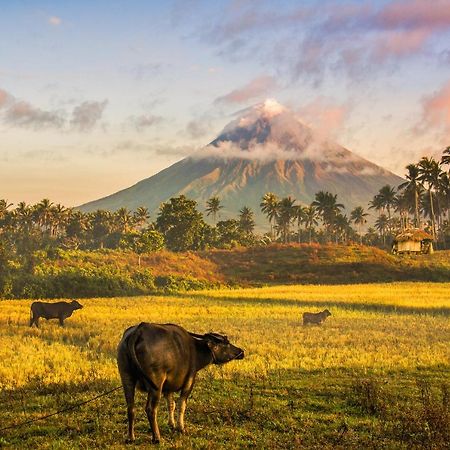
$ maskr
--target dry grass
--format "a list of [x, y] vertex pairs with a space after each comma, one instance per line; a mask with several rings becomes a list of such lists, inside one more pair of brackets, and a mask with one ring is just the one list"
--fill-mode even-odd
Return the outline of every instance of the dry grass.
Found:
[[[86, 306], [67, 321], [67, 328], [60, 328], [55, 321], [42, 321], [41, 329], [28, 328], [30, 300], [0, 301], [0, 386], [2, 399], [12, 405], [0, 413], [1, 424], [50, 412], [58, 407], [55, 398], [79, 385], [83, 389], [78, 398], [95, 394], [119, 383], [115, 360], [115, 348], [123, 332], [128, 326], [144, 321], [180, 324], [195, 332], [226, 331], [231, 341], [246, 349], [246, 358], [219, 368], [212, 367], [201, 372], [192, 403], [188, 427], [191, 437], [175, 437], [163, 428], [164, 446], [175, 448], [217, 448], [231, 444], [227, 437], [231, 426], [235, 431], [235, 442], [259, 448], [278, 448], [289, 435], [292, 442], [309, 442], [307, 448], [335, 448], [335, 430], [344, 419], [354, 433], [347, 433], [347, 448], [357, 448], [368, 437], [369, 423], [348, 407], [342, 393], [352, 384], [352, 377], [367, 374], [392, 381], [400, 398], [414, 385], [417, 377], [425, 376], [432, 382], [439, 383], [449, 375], [450, 322], [450, 289], [448, 284], [412, 283], [397, 283], [380, 285], [312, 286], [284, 286], [253, 289], [206, 291], [181, 296], [85, 299], [80, 302]], [[120, 446], [125, 432], [123, 400], [119, 394], [106, 402], [111, 413], [100, 414], [98, 429], [92, 429], [88, 415], [96, 411], [89, 408], [50, 422], [50, 432], [18, 430], [0, 440], [0, 445], [13, 446], [20, 442], [27, 448], [39, 443], [42, 448], [83, 448]], [[299, 321], [303, 312], [320, 310], [329, 308], [333, 315], [321, 326], [303, 327]], [[67, 447], [67, 433], [59, 432], [62, 423], [71, 428], [76, 422], [80, 431], [71, 447]], [[148, 444], [145, 426], [141, 424], [139, 444]], [[215, 421], [216, 439], [211, 434], [211, 420]], [[258, 434], [259, 421], [269, 428]], [[15, 394], [24, 392], [25, 400], [18, 401]], [[390, 448], [397, 448], [398, 440]]]

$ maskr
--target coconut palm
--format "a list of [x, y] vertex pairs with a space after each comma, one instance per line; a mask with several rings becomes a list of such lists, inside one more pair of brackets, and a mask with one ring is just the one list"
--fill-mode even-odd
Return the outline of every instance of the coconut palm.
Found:
[[444, 149], [442, 158], [441, 159], [441, 165], [450, 165], [450, 146], [449, 146]]
[[245, 206], [240, 210], [239, 221], [239, 225], [242, 231], [248, 235], [252, 234], [254, 230], [255, 227], [254, 214], [253, 212], [249, 207]]
[[300, 244], [301, 240], [301, 226], [305, 221], [305, 209], [306, 208], [301, 205], [298, 205], [294, 206], [294, 215], [293, 219], [297, 221], [297, 231], [298, 241]]
[[315, 199], [312, 203], [312, 206], [316, 207], [319, 215], [320, 216], [328, 234], [332, 232], [337, 215], [339, 214], [341, 209], [344, 209], [344, 205], [337, 202], [337, 195], [334, 195], [328, 192], [321, 191], [315, 194]]
[[309, 242], [311, 245], [312, 239], [312, 232], [317, 225], [318, 225], [318, 221], [319, 217], [317, 211], [317, 209], [312, 205], [309, 206], [304, 208], [304, 218], [305, 228], [308, 230], [309, 234]]
[[147, 222], [150, 217], [149, 213], [148, 208], [140, 206], [136, 210], [133, 214], [133, 220], [134, 226], [138, 227], [139, 228], [143, 228]]
[[377, 212], [379, 217], [381, 215], [381, 211], [385, 209], [384, 208], [383, 202], [381, 198], [377, 193], [369, 203], [369, 209], [375, 209]]
[[53, 212], [52, 208], [53, 204], [49, 199], [44, 199], [34, 206], [34, 216], [35, 220], [39, 227], [40, 227], [49, 233], [53, 226]]
[[420, 214], [419, 210], [420, 206], [420, 197], [423, 189], [423, 185], [420, 181], [420, 172], [419, 167], [415, 164], [410, 164], [406, 166], [408, 172], [406, 175], [406, 181], [404, 183], [400, 184], [398, 188], [405, 191], [405, 199], [408, 199], [408, 194], [410, 194], [414, 200], [414, 226], [420, 229]]
[[340, 236], [342, 242], [346, 242], [348, 234], [352, 231], [351, 227], [350, 226], [350, 222], [346, 215], [344, 215], [340, 213], [338, 213], [335, 218], [334, 223], [335, 230], [336, 234], [336, 242], [337, 244]]
[[291, 222], [295, 215], [295, 199], [290, 197], [283, 198], [278, 204], [276, 220], [277, 228], [278, 233], [280, 234], [283, 242], [285, 243], [289, 242], [290, 234], [290, 228]]
[[206, 208], [207, 216], [211, 215], [213, 220], [214, 224], [216, 224], [216, 218], [219, 212], [223, 207], [220, 203], [220, 199], [216, 196], [215, 196], [206, 201]]
[[273, 225], [278, 213], [278, 208], [279, 200], [277, 196], [273, 193], [269, 192], [264, 195], [260, 204], [261, 211], [266, 215], [270, 223], [270, 231], [271, 237], [273, 240]]
[[390, 186], [391, 185], [385, 185], [379, 190], [378, 194], [377, 194], [381, 203], [386, 210], [388, 214], [388, 218], [391, 219], [391, 209], [395, 204], [395, 194], [396, 196], [395, 188]]
[[434, 158], [430, 157], [423, 157], [418, 164], [419, 170], [419, 175], [418, 179], [423, 182], [427, 184], [428, 195], [429, 199], [430, 213], [432, 225], [432, 234], [434, 239], [436, 239], [436, 220], [433, 193], [432, 194], [433, 189], [437, 189], [439, 184], [439, 179], [442, 172], [439, 164]]
[[386, 233], [388, 230], [390, 225], [390, 221], [389, 219], [385, 214], [381, 214], [377, 219], [374, 224], [376, 229], [379, 233], [382, 238], [383, 241], [383, 245], [385, 245], [385, 241]]
[[117, 210], [114, 214], [114, 221], [118, 231], [122, 233], [127, 233], [132, 228], [133, 222], [133, 217], [131, 213], [127, 208], [123, 207]]
[[359, 206], [355, 208], [354, 208], [350, 215], [350, 219], [354, 224], [358, 226], [358, 233], [360, 238], [360, 242], [362, 245], [362, 240], [361, 227], [367, 222], [366, 218], [369, 214], [364, 212], [364, 211], [363, 207]]

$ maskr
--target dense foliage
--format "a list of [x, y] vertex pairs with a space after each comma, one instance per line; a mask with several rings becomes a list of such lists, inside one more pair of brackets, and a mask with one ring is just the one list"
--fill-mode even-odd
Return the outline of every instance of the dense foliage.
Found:
[[[406, 181], [397, 188], [384, 185], [371, 201], [368, 208], [376, 211], [378, 217], [369, 219], [369, 213], [361, 206], [355, 207], [347, 217], [344, 206], [334, 193], [319, 191], [311, 205], [301, 205], [292, 197], [278, 198], [273, 192], [264, 194], [260, 205], [270, 224], [270, 232], [259, 236], [255, 231], [254, 212], [246, 206], [242, 207], [235, 219], [217, 220], [222, 206], [219, 197], [212, 197], [205, 205], [206, 215], [212, 219], [213, 225], [207, 223], [196, 202], [182, 195], [170, 199], [161, 205], [155, 221], [151, 222], [148, 210], [143, 206], [132, 212], [123, 207], [114, 212], [101, 210], [85, 213], [73, 208], [68, 208], [45, 199], [33, 206], [22, 202], [14, 207], [4, 199], [0, 201], [0, 295], [10, 297], [55, 297], [67, 295], [119, 295], [148, 293], [158, 289], [172, 289], [180, 283], [167, 279], [159, 283], [141, 267], [141, 256], [165, 249], [178, 252], [260, 246], [273, 242], [287, 243], [302, 242], [323, 244], [336, 243], [348, 244], [352, 242], [389, 249], [394, 236], [404, 229], [412, 226], [425, 229], [433, 236], [437, 249], [450, 248], [450, 147], [446, 147], [440, 162], [432, 158], [423, 157], [418, 163], [407, 165]], [[65, 250], [97, 251], [104, 249], [131, 251], [137, 254], [137, 268], [134, 274], [119, 272], [113, 267], [79, 267], [66, 272], [42, 269], [42, 259], [51, 259]], [[189, 288], [192, 283], [182, 281], [181, 288]], [[373, 226], [363, 231], [370, 219]]]

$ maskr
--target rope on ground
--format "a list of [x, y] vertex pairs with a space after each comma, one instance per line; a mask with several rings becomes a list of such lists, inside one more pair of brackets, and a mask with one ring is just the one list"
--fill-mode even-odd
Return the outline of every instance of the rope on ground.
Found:
[[7, 430], [18, 428], [38, 421], [43, 420], [48, 418], [59, 414], [65, 412], [72, 410], [94, 401], [100, 398], [108, 395], [115, 391], [116, 391], [122, 388], [122, 386], [118, 386], [108, 391], [98, 395], [92, 398], [82, 402], [74, 404], [50, 414], [15, 424], [13, 424], [3, 428], [0, 428], [0, 432]]

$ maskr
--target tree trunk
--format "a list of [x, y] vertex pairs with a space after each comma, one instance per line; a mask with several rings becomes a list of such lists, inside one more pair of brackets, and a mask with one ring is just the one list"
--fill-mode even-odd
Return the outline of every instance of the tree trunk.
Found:
[[434, 211], [434, 206], [433, 201], [431, 188], [427, 191], [429, 191], [430, 204], [430, 208], [432, 224], [432, 230], [433, 240], [436, 240], [435, 218]]

